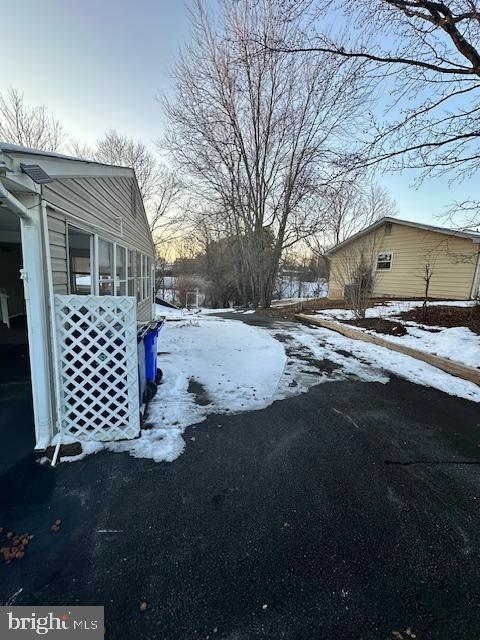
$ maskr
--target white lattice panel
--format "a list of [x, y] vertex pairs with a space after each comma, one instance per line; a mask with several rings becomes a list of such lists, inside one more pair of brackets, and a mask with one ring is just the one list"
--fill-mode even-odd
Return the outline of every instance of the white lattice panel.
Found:
[[55, 295], [56, 328], [59, 354], [59, 373], [63, 428], [65, 433], [80, 439], [108, 441], [133, 438], [139, 435], [139, 402], [137, 346], [136, 301], [134, 297]]

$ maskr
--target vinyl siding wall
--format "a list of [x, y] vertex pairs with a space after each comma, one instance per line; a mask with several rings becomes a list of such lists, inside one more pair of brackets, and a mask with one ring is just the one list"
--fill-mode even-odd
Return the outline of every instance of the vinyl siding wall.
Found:
[[67, 252], [66, 243], [66, 222], [65, 217], [49, 208], [47, 211], [47, 218], [51, 260], [52, 276], [55, 293], [62, 294], [68, 294], [68, 288]]
[[[43, 195], [48, 204], [47, 213], [52, 271], [55, 293], [68, 293], [67, 236], [67, 222], [77, 227], [93, 233], [113, 242], [117, 242], [130, 249], [134, 249], [154, 259], [154, 248], [147, 220], [144, 212], [140, 195], [137, 193], [136, 214], [133, 210], [132, 185], [135, 185], [133, 178], [123, 177], [71, 177], [67, 178], [57, 178], [51, 183], [44, 186]], [[139, 303], [137, 309], [137, 321], [149, 321], [153, 315], [151, 301], [147, 299]]]
[[375, 268], [377, 254], [381, 252], [393, 253], [391, 269], [387, 271], [375, 271], [374, 295], [380, 297], [423, 297], [425, 289], [425, 283], [423, 277], [425, 265], [428, 261], [432, 265], [433, 271], [429, 289], [429, 296], [435, 298], [448, 298], [462, 300], [470, 298], [478, 253], [480, 249], [480, 244], [474, 244], [469, 238], [462, 238], [393, 223], [388, 231], [386, 227], [356, 240], [333, 254], [331, 259], [329, 293], [329, 298], [342, 298], [345, 277], [342, 273], [342, 264], [348, 262], [349, 254], [356, 251], [362, 244], [369, 243], [374, 245]]

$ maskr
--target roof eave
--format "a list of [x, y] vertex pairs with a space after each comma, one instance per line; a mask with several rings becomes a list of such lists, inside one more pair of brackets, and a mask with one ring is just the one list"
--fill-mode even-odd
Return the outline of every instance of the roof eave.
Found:
[[414, 228], [421, 229], [434, 233], [438, 233], [471, 240], [475, 244], [480, 244], [480, 233], [477, 238], [476, 234], [467, 232], [459, 231], [452, 229], [443, 228], [425, 224], [404, 220], [397, 219], [392, 217], [384, 217], [371, 225], [353, 235], [330, 249], [325, 255], [330, 256], [345, 246], [371, 232], [383, 225], [389, 223], [397, 224]]

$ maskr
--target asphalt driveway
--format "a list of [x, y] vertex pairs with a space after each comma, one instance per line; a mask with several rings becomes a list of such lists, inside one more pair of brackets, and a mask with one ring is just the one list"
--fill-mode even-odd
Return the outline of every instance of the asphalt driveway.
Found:
[[[229, 416], [213, 416], [186, 431], [187, 450], [174, 463], [156, 463], [124, 454], [102, 453], [52, 469], [25, 458], [8, 468], [0, 479], [0, 526], [34, 535], [24, 559], [0, 566], [0, 602], [19, 604], [94, 604], [106, 606], [106, 638], [177, 640], [270, 638], [274, 639], [475, 638], [480, 634], [480, 416], [479, 405], [392, 377], [388, 384], [348, 381], [324, 383], [299, 396], [276, 402], [264, 410]], [[51, 532], [51, 523], [58, 518], [62, 520], [60, 533]], [[270, 322], [251, 315], [243, 318], [253, 323]]]

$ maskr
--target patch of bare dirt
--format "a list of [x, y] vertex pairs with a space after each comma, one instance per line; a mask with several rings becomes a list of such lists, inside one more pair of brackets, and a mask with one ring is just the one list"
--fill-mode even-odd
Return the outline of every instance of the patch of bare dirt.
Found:
[[480, 334], [480, 304], [473, 307], [439, 306], [427, 306], [425, 309], [421, 308], [417, 308], [402, 312], [399, 316], [402, 320], [413, 321], [420, 324], [450, 328], [463, 326], [468, 328], [475, 333]]
[[407, 334], [408, 332], [407, 328], [402, 324], [392, 320], [388, 320], [378, 317], [369, 318], [358, 320], [343, 320], [344, 323], [367, 329], [372, 330], [378, 333], [397, 336], [402, 336]]

